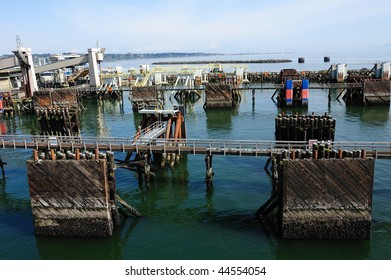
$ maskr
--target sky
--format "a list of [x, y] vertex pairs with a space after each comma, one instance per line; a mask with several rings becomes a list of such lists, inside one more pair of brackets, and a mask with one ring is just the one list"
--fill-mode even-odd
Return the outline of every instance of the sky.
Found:
[[128, 0], [59, 0], [20, 0], [16, 2], [10, 1], [1, 1], [0, 33], [1, 35], [0, 54], [11, 54], [16, 48], [16, 34], [20, 37], [23, 47], [30, 47], [33, 53], [54, 53], [71, 52], [86, 53], [88, 48], [105, 47], [107, 53], [187, 52], [232, 53], [266, 53], [300, 51], [355, 51], [375, 49], [391, 50], [391, 0], [324, 0], [320, 1], [310, 0], [249, 0], [245, 1], [239, 0], [159, 0], [138, 1]]

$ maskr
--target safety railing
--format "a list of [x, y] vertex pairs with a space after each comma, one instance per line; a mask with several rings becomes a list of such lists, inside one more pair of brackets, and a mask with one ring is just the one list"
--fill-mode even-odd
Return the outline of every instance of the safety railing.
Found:
[[[27, 149], [42, 148], [80, 148], [89, 149], [96, 148], [104, 150], [116, 151], [135, 150], [147, 150], [165, 152], [171, 151], [193, 153], [210, 153], [226, 155], [261, 155], [267, 153], [274, 153], [285, 150], [306, 150], [310, 149], [309, 143], [302, 141], [285, 141], [263, 140], [238, 140], [216, 139], [168, 139], [149, 137], [144, 137], [148, 134], [147, 129], [139, 135], [144, 135], [143, 141], [134, 141], [134, 138], [109, 137], [90, 137], [56, 136], [24, 135], [0, 135], [0, 148], [23, 148]], [[391, 155], [391, 142], [351, 141], [336, 141], [329, 143], [332, 149], [339, 150], [365, 150], [376, 155], [386, 154]], [[154, 126], [149, 128], [152, 130], [158, 129], [162, 130], [164, 124], [159, 123]]]

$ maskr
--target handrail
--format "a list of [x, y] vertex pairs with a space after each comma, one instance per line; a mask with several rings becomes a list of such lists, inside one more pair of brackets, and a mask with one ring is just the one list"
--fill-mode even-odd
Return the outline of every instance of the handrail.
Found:
[[[240, 140], [218, 139], [175, 139], [149, 138], [143, 139], [140, 143], [134, 142], [134, 138], [116, 137], [97, 137], [57, 136], [27, 135], [0, 135], [0, 148], [9, 148], [11, 145], [15, 148], [20, 148], [37, 147], [44, 144], [49, 147], [56, 147], [63, 146], [67, 144], [98, 146], [99, 147], [119, 145], [133, 147], [154, 145], [158, 148], [166, 149], [170, 146], [187, 146], [193, 149], [202, 148], [212, 151], [218, 149], [224, 152], [231, 150], [234, 151], [243, 152], [252, 150], [256, 151], [265, 150], [277, 150], [298, 149], [305, 150], [309, 149], [308, 142], [302, 141], [287, 141], [265, 140]], [[335, 141], [329, 143], [333, 149], [350, 150], [359, 150], [376, 151], [377, 153], [386, 152], [391, 152], [391, 142], [365, 141]], [[162, 124], [157, 124], [153, 127], [158, 127]]]
[[[132, 139], [136, 139], [137, 136], [137, 140], [141, 140], [142, 139], [144, 141], [146, 137], [146, 135], [152, 135], [153, 132], [157, 130], [161, 130], [161, 129], [165, 128], [165, 123], [161, 121], [157, 121], [155, 122], [134, 135], [133, 135]], [[161, 135], [156, 135], [159, 136]]]

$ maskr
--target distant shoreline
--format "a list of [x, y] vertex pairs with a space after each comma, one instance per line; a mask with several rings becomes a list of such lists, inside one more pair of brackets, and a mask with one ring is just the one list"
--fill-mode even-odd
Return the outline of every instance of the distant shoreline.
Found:
[[171, 65], [186, 64], [214, 64], [218, 63], [225, 64], [236, 64], [243, 63], [247, 64], [260, 63], [285, 63], [292, 62], [292, 60], [288, 59], [260, 59], [256, 60], [215, 60], [207, 61], [209, 60], [191, 61], [168, 61], [154, 62], [151, 64], [156, 65], [168, 65], [173, 64]]

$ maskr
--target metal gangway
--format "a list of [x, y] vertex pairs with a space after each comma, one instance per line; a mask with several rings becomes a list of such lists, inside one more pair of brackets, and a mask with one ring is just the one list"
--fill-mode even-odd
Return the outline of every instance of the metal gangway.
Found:
[[[164, 131], [162, 123], [150, 131], [144, 131], [135, 142], [134, 138], [110, 137], [87, 137], [65, 136], [18, 135], [0, 135], [0, 148], [23, 149], [38, 149], [91, 150], [98, 149], [104, 151], [165, 153], [202, 154], [212, 154], [228, 156], [230, 155], [243, 156], [268, 156], [286, 151], [298, 150], [305, 151], [311, 150], [309, 142], [301, 141], [248, 140], [208, 139], [176, 139], [156, 138], [159, 130], [161, 134]], [[366, 157], [371, 157], [377, 159], [391, 159], [391, 142], [361, 141], [335, 141], [329, 143], [333, 150], [347, 150], [351, 151], [366, 150]]]
[[134, 144], [138, 145], [145, 144], [149, 145], [148, 144], [163, 134], [166, 130], [165, 122], [159, 121], [154, 122], [154, 123], [142, 130], [140, 130], [133, 136], [134, 142]]

